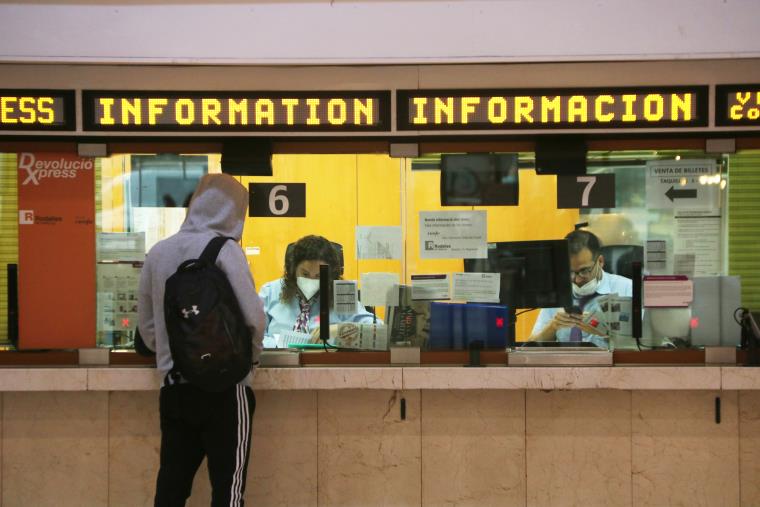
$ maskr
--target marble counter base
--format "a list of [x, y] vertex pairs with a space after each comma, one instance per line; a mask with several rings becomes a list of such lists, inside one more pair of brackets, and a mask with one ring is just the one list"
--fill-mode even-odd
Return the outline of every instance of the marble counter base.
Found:
[[727, 390], [760, 390], [760, 367], [744, 367], [726, 366], [721, 368], [722, 372], [722, 389]]
[[[404, 389], [522, 389], [559, 390], [588, 389], [656, 390], [705, 389], [717, 390], [721, 388], [721, 367], [515, 367], [483, 368], [421, 367], [419, 368], [404, 368]], [[760, 372], [758, 372], [758, 388], [760, 388]]]
[[[339, 390], [343, 389], [384, 390], [412, 389], [417, 390], [485, 389], [492, 390], [588, 390], [601, 389], [626, 390], [760, 390], [760, 368], [725, 366], [626, 366], [604, 367], [484, 367], [480, 368], [411, 366], [403, 367], [356, 367], [258, 368], [252, 387], [258, 391], [297, 390]], [[151, 391], [159, 389], [161, 379], [155, 368], [145, 367], [52, 367], [48, 368], [0, 368], [0, 391]]]
[[316, 367], [312, 368], [258, 368], [253, 383], [254, 389], [269, 390], [330, 389], [374, 389], [393, 390], [402, 389], [402, 368], [396, 367]]
[[0, 368], [0, 391], [88, 391], [88, 368], [68, 367], [52, 367], [50, 368]]
[[[402, 388], [402, 375], [401, 368], [385, 367], [364, 368], [257, 368], [253, 384], [255, 390], [294, 390], [317, 389], [389, 389], [393, 390]], [[156, 390], [161, 382], [161, 377], [154, 368], [135, 367], [125, 368], [91, 368], [87, 369], [87, 390], [126, 391]], [[2, 379], [0, 375], [0, 390], [18, 390], [16, 389], [2, 389]]]
[[[473, 507], [504, 505], [523, 507], [569, 507], [760, 506], [760, 391], [666, 390], [559, 389], [547, 390], [464, 389], [386, 390], [381, 389], [289, 390], [258, 390], [245, 502], [258, 507]], [[159, 405], [157, 391], [11, 392], [0, 393], [0, 503], [5, 507], [152, 507], [160, 451]], [[205, 463], [197, 473], [187, 507], [209, 506], [211, 494]], [[720, 423], [715, 419], [715, 398], [722, 399]]]

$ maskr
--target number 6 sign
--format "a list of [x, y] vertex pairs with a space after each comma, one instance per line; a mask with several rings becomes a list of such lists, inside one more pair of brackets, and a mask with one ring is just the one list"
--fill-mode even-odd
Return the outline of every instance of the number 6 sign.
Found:
[[249, 183], [249, 217], [305, 217], [305, 183]]
[[558, 176], [557, 181], [557, 208], [615, 208], [615, 187], [614, 174], [588, 174], [586, 175]]

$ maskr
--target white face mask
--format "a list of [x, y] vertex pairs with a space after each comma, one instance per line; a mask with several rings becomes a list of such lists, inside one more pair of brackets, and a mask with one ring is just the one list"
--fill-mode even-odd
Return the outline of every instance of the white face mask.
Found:
[[303, 277], [297, 277], [297, 285], [303, 295], [307, 301], [311, 299], [319, 290], [320, 286], [320, 280]]
[[598, 287], [599, 283], [598, 279], [594, 278], [582, 286], [579, 286], [573, 282], [572, 287], [573, 294], [576, 299], [587, 296], [593, 295], [596, 291]]

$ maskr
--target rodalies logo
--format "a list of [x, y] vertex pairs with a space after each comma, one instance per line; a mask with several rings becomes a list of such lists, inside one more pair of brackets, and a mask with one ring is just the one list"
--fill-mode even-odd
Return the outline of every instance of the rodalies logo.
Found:
[[447, 250], [451, 249], [451, 244], [438, 244], [433, 241], [429, 240], [426, 240], [424, 245], [424, 249], [427, 251], [443, 250]]
[[23, 186], [31, 183], [35, 185], [39, 185], [41, 180], [47, 178], [76, 178], [78, 170], [94, 170], [94, 160], [89, 158], [78, 158], [68, 159], [64, 157], [48, 160], [38, 160], [34, 153], [21, 153], [18, 165], [20, 171], [25, 171], [27, 176], [22, 183]]

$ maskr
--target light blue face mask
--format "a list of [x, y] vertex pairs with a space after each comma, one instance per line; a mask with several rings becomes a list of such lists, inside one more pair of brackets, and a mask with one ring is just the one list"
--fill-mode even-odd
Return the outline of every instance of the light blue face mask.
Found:
[[598, 287], [599, 283], [598, 279], [594, 278], [582, 286], [579, 286], [573, 282], [572, 287], [573, 295], [577, 298], [593, 295], [596, 291]]
[[297, 285], [302, 294], [308, 302], [319, 290], [320, 286], [320, 279], [315, 279], [303, 277], [297, 277]]

